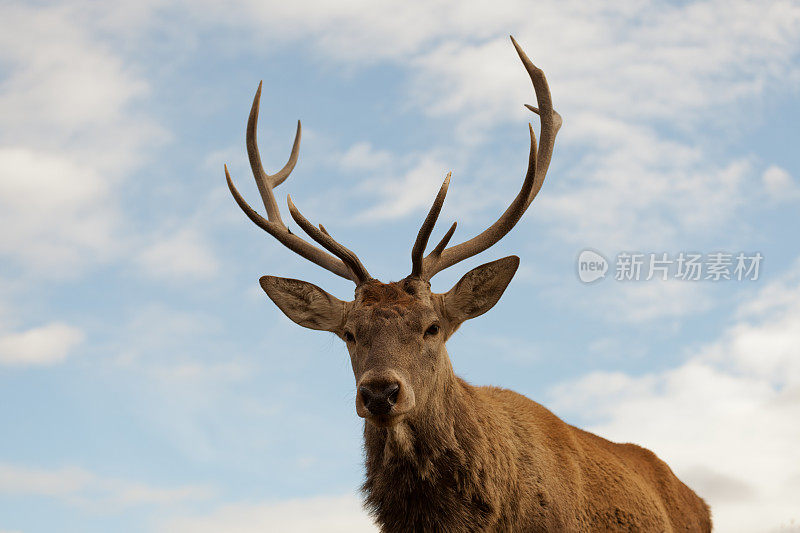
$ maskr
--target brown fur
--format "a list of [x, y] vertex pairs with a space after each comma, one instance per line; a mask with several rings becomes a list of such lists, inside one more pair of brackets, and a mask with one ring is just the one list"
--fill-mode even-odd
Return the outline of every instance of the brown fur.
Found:
[[[643, 532], [710, 532], [711, 517], [706, 503], [676, 477], [666, 464], [651, 452], [633, 444], [617, 444], [564, 423], [544, 407], [519, 394], [502, 388], [472, 386], [455, 375], [444, 343], [464, 321], [484, 313], [497, 302], [518, 265], [518, 258], [510, 257], [480, 266], [467, 274], [445, 294], [432, 293], [428, 282], [414, 278], [386, 284], [371, 280], [358, 286], [354, 302], [341, 302], [312, 284], [266, 276], [261, 285], [286, 314], [301, 325], [335, 332], [347, 341], [357, 385], [365, 383], [400, 383], [397, 401], [389, 415], [372, 415], [357, 395], [357, 413], [365, 418], [364, 443], [366, 460], [365, 505], [384, 532], [587, 532], [610, 531]], [[435, 334], [428, 333], [431, 323], [440, 326]]]
[[399, 313], [399, 308], [407, 308], [413, 305], [415, 301], [410, 288], [414, 285], [410, 283], [382, 283], [376, 280], [370, 280], [361, 287], [360, 294], [360, 301], [362, 305], [369, 306], [390, 307], [397, 308]]
[[493, 387], [473, 387], [451, 373], [443, 379], [437, 399], [442, 404], [436, 412], [405, 420], [405, 429], [378, 428], [367, 422], [364, 429], [367, 478], [363, 486], [367, 506], [386, 532], [415, 531], [490, 531], [549, 532], [574, 531], [711, 532], [708, 506], [674, 475], [667, 465], [651, 452], [633, 444], [616, 444], [564, 423], [544, 407], [512, 391]]

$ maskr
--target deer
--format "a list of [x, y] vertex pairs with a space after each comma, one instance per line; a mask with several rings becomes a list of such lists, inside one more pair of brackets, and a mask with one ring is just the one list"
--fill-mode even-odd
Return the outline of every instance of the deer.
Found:
[[473, 386], [455, 374], [445, 343], [465, 321], [486, 313], [499, 301], [519, 266], [518, 256], [508, 256], [469, 270], [447, 293], [435, 293], [430, 289], [433, 275], [490, 248], [512, 230], [539, 192], [547, 172], [562, 119], [554, 109], [545, 73], [533, 64], [512, 35], [511, 40], [532, 83], [538, 106], [525, 105], [540, 118], [540, 140], [529, 123], [530, 146], [527, 171], [519, 193], [494, 223], [469, 240], [447, 247], [457, 227], [454, 222], [428, 255], [424, 255], [451, 181], [448, 173], [419, 231], [411, 252], [411, 274], [399, 281], [384, 283], [372, 277], [355, 253], [335, 240], [323, 225], [316, 226], [303, 216], [287, 194], [288, 210], [293, 220], [317, 245], [291, 232], [281, 218], [273, 190], [287, 179], [298, 161], [301, 126], [299, 121], [289, 160], [279, 172], [270, 176], [263, 168], [257, 144], [257, 129], [262, 83], [255, 94], [246, 129], [246, 145], [250, 163], [268, 218], [264, 218], [243, 199], [225, 166], [227, 184], [234, 199], [250, 220], [287, 248], [332, 273], [355, 282], [354, 300], [343, 301], [309, 282], [267, 275], [260, 278], [260, 285], [275, 305], [292, 321], [303, 327], [333, 333], [346, 343], [355, 379], [355, 409], [362, 419], [365, 461], [364, 506], [383, 532], [585, 532], [612, 531], [670, 532], [711, 532], [711, 509], [651, 451], [630, 443], [615, 443], [566, 423], [543, 406], [511, 390], [489, 386]]

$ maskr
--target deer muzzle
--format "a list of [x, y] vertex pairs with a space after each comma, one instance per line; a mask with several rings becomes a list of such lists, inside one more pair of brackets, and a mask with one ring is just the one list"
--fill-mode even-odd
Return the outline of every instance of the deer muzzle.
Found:
[[414, 393], [412, 387], [396, 372], [392, 370], [380, 372], [370, 370], [363, 375], [357, 384], [356, 409], [358, 415], [369, 420], [379, 426], [388, 426], [397, 422], [401, 416], [409, 412], [415, 405]]

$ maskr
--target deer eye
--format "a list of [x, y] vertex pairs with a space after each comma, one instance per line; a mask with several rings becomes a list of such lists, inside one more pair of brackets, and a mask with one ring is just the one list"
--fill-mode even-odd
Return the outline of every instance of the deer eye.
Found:
[[354, 342], [355, 338], [353, 334], [349, 331], [345, 331], [343, 335], [345, 341], [349, 343]]
[[437, 335], [440, 329], [439, 325], [437, 324], [432, 324], [425, 332], [425, 336], [433, 336]]

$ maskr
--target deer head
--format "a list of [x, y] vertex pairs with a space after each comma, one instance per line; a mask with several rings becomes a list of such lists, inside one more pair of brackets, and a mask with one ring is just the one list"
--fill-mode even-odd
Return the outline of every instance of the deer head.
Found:
[[299, 121], [289, 161], [278, 173], [269, 176], [263, 169], [257, 145], [256, 134], [261, 88], [260, 84], [255, 96], [247, 125], [246, 144], [252, 170], [267, 213], [267, 220], [249, 206], [234, 186], [226, 165], [225, 170], [228, 186], [238, 205], [253, 222], [291, 250], [335, 274], [353, 281], [356, 285], [354, 299], [346, 303], [313, 284], [295, 279], [265, 276], [259, 281], [269, 298], [292, 320], [303, 327], [333, 332], [347, 344], [356, 382], [356, 408], [358, 415], [381, 427], [391, 426], [426, 409], [453, 371], [444, 344], [464, 321], [485, 313], [497, 303], [518, 267], [519, 257], [509, 256], [480, 266], [470, 271], [447, 293], [432, 293], [430, 280], [438, 272], [487, 249], [497, 242], [513, 228], [540, 190], [550, 162], [556, 134], [561, 125], [561, 118], [553, 109], [550, 93], [544, 73], [533, 64], [512, 37], [512, 42], [530, 77], [537, 97], [538, 107], [525, 106], [540, 117], [541, 131], [539, 143], [529, 123], [530, 149], [527, 173], [521, 189], [504, 213], [482, 233], [462, 243], [447, 247], [456, 229], [455, 222], [435, 247], [425, 257], [424, 252], [443, 204], [450, 180], [448, 174], [419, 232], [411, 253], [412, 263], [411, 275], [398, 282], [382, 283], [372, 278], [356, 254], [335, 240], [321, 224], [317, 228], [303, 216], [287, 196], [288, 209], [293, 219], [322, 249], [292, 233], [282, 221], [273, 190], [287, 178], [297, 162], [301, 132]]

